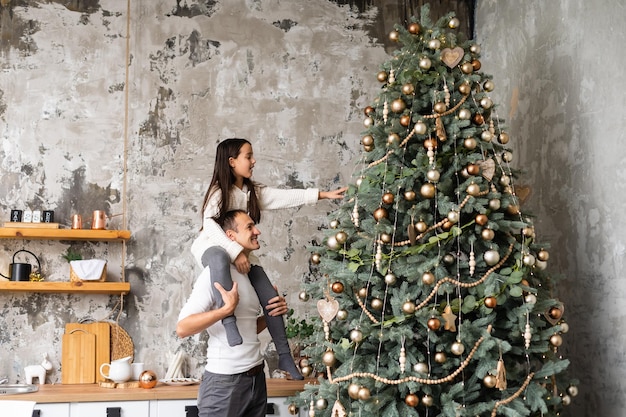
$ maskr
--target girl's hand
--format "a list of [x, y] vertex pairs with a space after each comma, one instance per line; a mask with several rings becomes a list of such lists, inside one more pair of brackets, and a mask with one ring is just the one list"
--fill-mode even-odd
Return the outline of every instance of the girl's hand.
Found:
[[348, 188], [349, 187], [343, 187], [335, 190], [319, 192], [319, 199], [339, 199], [343, 198], [345, 193]]
[[235, 266], [239, 273], [246, 275], [249, 273], [251, 266], [248, 258], [244, 252], [240, 252], [233, 262]]

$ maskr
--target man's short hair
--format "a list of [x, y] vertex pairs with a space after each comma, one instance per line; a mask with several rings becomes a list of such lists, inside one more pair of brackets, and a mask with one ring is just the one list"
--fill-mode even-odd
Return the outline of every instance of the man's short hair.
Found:
[[222, 228], [224, 231], [231, 230], [238, 232], [237, 228], [237, 224], [235, 218], [240, 214], [248, 214], [243, 210], [238, 209], [234, 210], [231, 210], [226, 213], [223, 218]]

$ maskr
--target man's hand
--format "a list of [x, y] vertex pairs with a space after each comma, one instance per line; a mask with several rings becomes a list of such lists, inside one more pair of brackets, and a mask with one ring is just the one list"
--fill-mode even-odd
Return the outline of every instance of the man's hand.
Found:
[[[267, 311], [269, 316], [279, 316], [287, 313], [288, 309], [286, 301], [284, 297], [280, 295], [276, 295], [278, 296], [271, 298], [268, 302], [267, 306], [265, 307]], [[276, 288], [276, 286], [273, 287]]]
[[221, 283], [214, 283], [215, 288], [219, 291], [222, 297], [224, 305], [221, 309], [225, 313], [224, 317], [229, 317], [227, 316], [233, 315], [239, 301], [238, 286], [237, 282], [233, 282], [233, 288], [229, 291], [225, 290]]
[[247, 255], [242, 251], [238, 255], [233, 262], [238, 272], [244, 275], [246, 275], [249, 273], [251, 266]]

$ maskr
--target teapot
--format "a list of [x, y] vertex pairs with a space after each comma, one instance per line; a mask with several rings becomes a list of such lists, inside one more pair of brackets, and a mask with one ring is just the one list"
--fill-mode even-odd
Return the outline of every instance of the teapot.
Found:
[[[117, 383], [122, 383], [127, 381], [131, 379], [132, 375], [131, 361], [132, 357], [130, 356], [115, 360], [110, 363], [103, 363], [100, 367], [100, 373], [103, 377], [111, 380]], [[108, 367], [108, 374], [105, 374], [103, 370], [104, 367]]]
[[8, 277], [0, 273], [0, 276], [10, 280], [17, 281], [29, 281], [32, 270], [32, 265], [25, 263], [16, 263], [15, 258], [18, 253], [23, 252], [27, 253], [33, 256], [37, 262], [37, 271], [41, 273], [41, 267], [40, 262], [36, 255], [31, 252], [27, 250], [22, 249], [17, 251], [13, 254], [13, 259], [10, 265], [9, 275]]

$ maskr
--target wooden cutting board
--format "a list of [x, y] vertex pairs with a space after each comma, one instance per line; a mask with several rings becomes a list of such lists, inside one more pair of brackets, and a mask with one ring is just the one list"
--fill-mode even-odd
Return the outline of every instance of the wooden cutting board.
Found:
[[61, 374], [62, 384], [93, 384], [96, 380], [95, 368], [96, 336], [81, 329], [76, 329], [71, 332], [64, 334], [62, 342], [62, 351]]
[[95, 371], [95, 382], [105, 381], [105, 378], [101, 375], [99, 371], [101, 364], [106, 363], [110, 363], [111, 344], [111, 327], [110, 323], [104, 322], [96, 322], [94, 323], [67, 323], [65, 327], [65, 333], [68, 333], [76, 329], [80, 329], [95, 335], [95, 363], [94, 367]]

